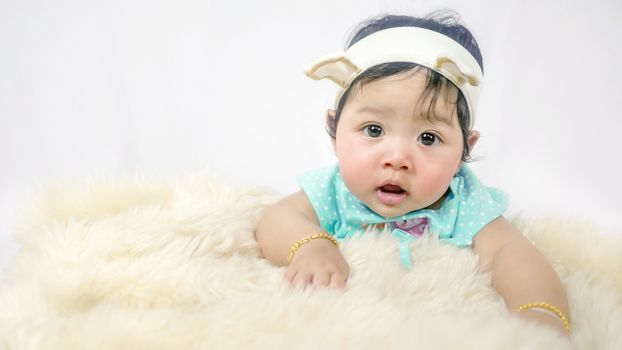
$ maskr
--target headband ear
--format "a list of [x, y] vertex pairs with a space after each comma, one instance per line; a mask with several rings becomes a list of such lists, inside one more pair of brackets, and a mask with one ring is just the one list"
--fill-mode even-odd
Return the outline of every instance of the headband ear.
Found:
[[352, 78], [360, 73], [362, 71], [357, 66], [341, 53], [337, 53], [322, 58], [316, 63], [306, 69], [305, 72], [308, 76], [316, 80], [327, 78], [338, 84], [341, 88], [345, 88]]
[[441, 56], [436, 59], [435, 67], [433, 69], [438, 72], [447, 77], [452, 77], [452, 81], [459, 87], [461, 87], [466, 83], [474, 87], [479, 86], [481, 82], [477, 75], [469, 72], [468, 68], [463, 66], [462, 67], [448, 56]]

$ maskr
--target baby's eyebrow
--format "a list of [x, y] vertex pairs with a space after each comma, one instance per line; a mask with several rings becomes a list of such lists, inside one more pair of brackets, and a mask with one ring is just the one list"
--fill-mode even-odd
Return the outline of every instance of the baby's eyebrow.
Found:
[[364, 105], [356, 110], [357, 113], [370, 113], [379, 116], [383, 116], [386, 112], [391, 110], [372, 106], [368, 105]]
[[439, 113], [434, 111], [430, 109], [425, 110], [427, 111], [421, 111], [417, 116], [416, 114], [415, 119], [422, 119], [427, 121], [433, 124], [440, 122], [449, 126], [453, 128], [454, 126], [453, 120], [453, 116], [446, 113]]
[[[419, 113], [414, 115], [414, 119], [417, 120], [417, 119], [424, 120], [433, 124], [437, 124], [439, 122], [445, 124], [450, 127], [454, 128], [453, 120], [453, 116], [446, 113], [439, 113], [429, 109], [425, 110], [421, 110]], [[355, 110], [357, 114], [369, 113], [373, 115], [378, 118], [383, 118], [394, 112], [390, 107], [379, 107], [372, 105], [364, 105]]]

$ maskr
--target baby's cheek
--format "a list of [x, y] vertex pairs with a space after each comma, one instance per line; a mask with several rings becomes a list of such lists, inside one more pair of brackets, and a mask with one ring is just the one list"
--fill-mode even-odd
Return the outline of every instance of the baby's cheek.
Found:
[[420, 193], [424, 195], [434, 201], [441, 197], [447, 190], [451, 181], [454, 175], [450, 173], [438, 173], [436, 174], [432, 174], [426, 179], [424, 187]]
[[366, 163], [362, 161], [350, 161], [340, 162], [340, 172], [344, 182], [350, 191], [358, 197], [360, 193], [365, 191], [370, 185], [371, 172]]
[[360, 175], [365, 173], [362, 168], [354, 167], [348, 167], [350, 168], [345, 168], [341, 170], [341, 174], [345, 184], [349, 188], [351, 192], [355, 192], [355, 193], [359, 191], [366, 186], [368, 181], [366, 176]]

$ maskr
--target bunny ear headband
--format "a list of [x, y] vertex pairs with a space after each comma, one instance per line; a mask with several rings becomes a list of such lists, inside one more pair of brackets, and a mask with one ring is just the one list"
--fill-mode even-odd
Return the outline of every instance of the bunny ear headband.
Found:
[[306, 69], [305, 73], [310, 77], [317, 80], [327, 78], [338, 84], [341, 88], [337, 96], [337, 103], [354, 79], [363, 72], [376, 65], [391, 62], [410, 62], [434, 70], [452, 82], [461, 91], [465, 98], [470, 112], [472, 125], [475, 118], [475, 109], [480, 92], [483, 78], [483, 73], [478, 63], [468, 50], [449, 37], [431, 30], [415, 27], [396, 27], [378, 31], [360, 40], [345, 51], [322, 57]]

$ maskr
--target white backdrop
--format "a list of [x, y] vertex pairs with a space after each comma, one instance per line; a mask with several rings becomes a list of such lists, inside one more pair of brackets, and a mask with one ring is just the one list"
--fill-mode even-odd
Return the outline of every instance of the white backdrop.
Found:
[[0, 0], [0, 264], [5, 264], [16, 249], [10, 235], [22, 199], [45, 183], [80, 181], [89, 176], [123, 177], [138, 172], [170, 179], [204, 169], [231, 182], [267, 186], [284, 193], [298, 189], [294, 178], [305, 170], [334, 161], [323, 125], [324, 111], [331, 105], [336, 88], [328, 81], [316, 82], [304, 77], [301, 69], [315, 58], [341, 48], [350, 29], [362, 19], [384, 11], [419, 15], [444, 6], [458, 10], [479, 41], [484, 55], [486, 80], [477, 127], [483, 135], [474, 153], [480, 160], [473, 167], [487, 184], [509, 191], [511, 202], [510, 213], [522, 212], [529, 216], [560, 214], [594, 222], [618, 233], [622, 191], [620, 120], [622, 41], [622, 5], [618, 0], [566, 1], [468, 1], [310, 0], [306, 1], [124, 0]]

